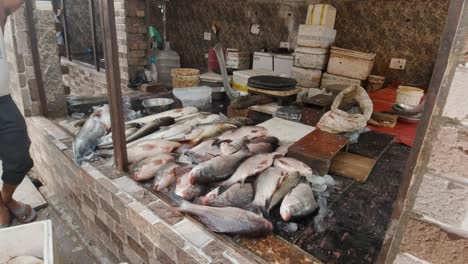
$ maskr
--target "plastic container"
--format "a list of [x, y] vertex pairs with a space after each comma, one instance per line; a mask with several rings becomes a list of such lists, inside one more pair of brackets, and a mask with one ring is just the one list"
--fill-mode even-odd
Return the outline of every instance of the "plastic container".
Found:
[[251, 70], [235, 71], [233, 74], [233, 88], [239, 91], [244, 92], [248, 92], [247, 86], [248, 82], [248, 80], [250, 77], [266, 75], [277, 75], [271, 70], [261, 69], [257, 69], [255, 70]]
[[196, 87], [189, 87], [174, 89], [173, 93], [176, 97], [182, 101], [184, 107], [189, 107], [206, 108], [211, 104], [212, 100], [212, 88], [205, 86], [198, 86]]
[[309, 6], [307, 15], [306, 24], [311, 25], [320, 25], [328, 27], [332, 29], [334, 28], [336, 17], [336, 8], [330, 5], [326, 4], [311, 4]]
[[330, 48], [332, 44], [336, 39], [337, 31], [333, 29], [326, 26], [314, 25], [300, 25], [299, 28], [297, 40], [297, 45], [300, 47], [324, 48]]
[[263, 69], [264, 70], [269, 70], [273, 71], [274, 69], [274, 61], [273, 54], [268, 52], [255, 52], [253, 56], [253, 65], [252, 69], [257, 70]]
[[177, 69], [172, 69], [171, 73], [173, 88], [178, 88], [191, 87], [198, 86], [200, 82], [200, 71], [196, 69], [183, 68], [179, 68]]
[[316, 48], [298, 47], [295, 53], [295, 57], [294, 66], [302, 68], [315, 69], [322, 70], [326, 69], [329, 57], [329, 53], [327, 49], [320, 48]]
[[337, 75], [361, 80], [366, 80], [369, 76], [373, 68], [376, 55], [375, 53], [364, 53], [340, 48], [336, 47], [332, 47], [327, 72]]
[[282, 76], [283, 77], [291, 77], [291, 71], [294, 64], [294, 56], [290, 55], [285, 55], [275, 54], [274, 57], [274, 72], [278, 75]]
[[301, 88], [316, 88], [320, 87], [321, 80], [322, 76], [322, 72], [321, 70], [311, 69], [306, 69], [295, 67], [293, 67], [291, 71], [291, 77], [297, 80], [298, 81], [298, 85], [297, 86]]
[[167, 87], [172, 87], [172, 82], [171, 71], [176, 68], [180, 68], [180, 56], [174, 51], [171, 48], [170, 42], [166, 42], [164, 50], [160, 52], [157, 57], [157, 68], [159, 77], [159, 81]]
[[151, 81], [153, 82], [157, 82], [158, 80], [158, 75], [156, 61], [157, 61], [156, 57], [152, 56], [150, 59], [150, 73]]
[[42, 259], [44, 264], [54, 264], [54, 253], [53, 230], [51, 221], [48, 220], [0, 230], [0, 263], [7, 263], [12, 258], [20, 256], [31, 256]]
[[416, 87], [406, 86], [399, 86], [398, 90], [397, 91], [397, 96], [396, 103], [398, 104], [402, 104], [414, 107], [418, 106], [421, 102], [421, 100], [424, 95], [424, 90], [421, 89]]
[[346, 77], [335, 75], [328, 73], [324, 73], [322, 77], [321, 84], [320, 88], [328, 88], [329, 86], [340, 85], [347, 86], [358, 85], [362, 86], [362, 81], [360, 80]]
[[385, 77], [382, 76], [370, 75], [368, 79], [367, 87], [367, 91], [370, 93], [371, 92], [377, 91], [383, 88], [383, 86], [385, 82]]

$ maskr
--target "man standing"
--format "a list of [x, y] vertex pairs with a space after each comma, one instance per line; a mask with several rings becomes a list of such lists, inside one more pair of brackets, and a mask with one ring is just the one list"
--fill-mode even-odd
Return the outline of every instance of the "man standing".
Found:
[[34, 165], [29, 153], [30, 142], [25, 121], [11, 97], [9, 89], [9, 67], [6, 59], [6, 55], [4, 39], [4, 30], [8, 15], [15, 11], [23, 4], [24, 0], [0, 0], [0, 102], [0, 159], [3, 164], [3, 176], [2, 174], [3, 185], [0, 192], [0, 229], [8, 227], [13, 217], [24, 224], [33, 221], [36, 215], [35, 211], [29, 206], [14, 200], [13, 195], [16, 189], [21, 183], [29, 171]]

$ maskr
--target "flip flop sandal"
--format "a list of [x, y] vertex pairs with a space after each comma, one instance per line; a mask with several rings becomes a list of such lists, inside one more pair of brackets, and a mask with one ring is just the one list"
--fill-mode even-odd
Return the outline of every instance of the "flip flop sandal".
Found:
[[19, 209], [15, 210], [10, 209], [10, 211], [12, 214], [19, 222], [24, 224], [29, 223], [35, 220], [36, 216], [36, 212], [32, 207], [31, 210], [31, 214], [29, 215], [26, 214], [27, 209], [29, 205], [23, 204], [24, 203], [19, 203], [20, 205]]

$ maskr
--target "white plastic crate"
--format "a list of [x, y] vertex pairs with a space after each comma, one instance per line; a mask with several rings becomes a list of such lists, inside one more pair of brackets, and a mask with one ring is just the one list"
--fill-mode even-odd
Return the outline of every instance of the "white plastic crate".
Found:
[[12, 258], [20, 256], [31, 256], [39, 258], [43, 260], [45, 264], [54, 264], [54, 252], [53, 239], [52, 224], [50, 220], [48, 220], [0, 230], [0, 263], [5, 263]]

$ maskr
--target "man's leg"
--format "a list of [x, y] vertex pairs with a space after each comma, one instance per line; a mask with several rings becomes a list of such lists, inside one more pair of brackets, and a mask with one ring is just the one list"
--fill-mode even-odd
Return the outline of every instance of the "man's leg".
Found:
[[2, 194], [0, 192], [0, 226], [8, 226], [11, 220], [11, 216], [10, 215], [9, 210], [4, 203], [2, 198]]
[[0, 158], [3, 164], [3, 173], [2, 177], [3, 183], [1, 194], [3, 202], [10, 211], [21, 221], [28, 218], [28, 216], [32, 214], [32, 210], [30, 206], [26, 206], [14, 200], [13, 195], [16, 189], [21, 183], [29, 171], [33, 166], [33, 162], [30, 156], [29, 151], [30, 143], [24, 119], [14, 103], [10, 96], [0, 97]]

